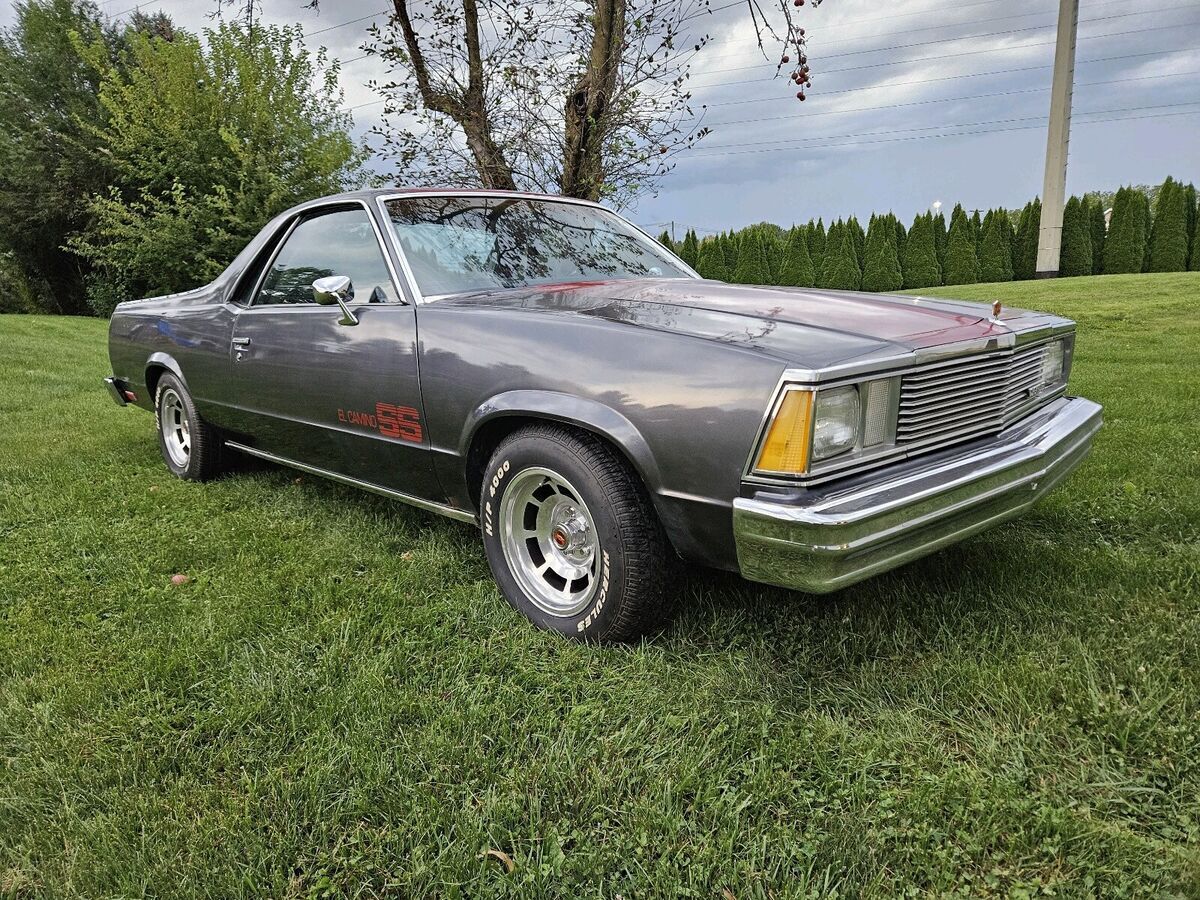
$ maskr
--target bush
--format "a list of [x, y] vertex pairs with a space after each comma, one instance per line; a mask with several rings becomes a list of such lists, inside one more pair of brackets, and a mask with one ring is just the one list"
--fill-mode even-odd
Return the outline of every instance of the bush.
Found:
[[696, 233], [693, 229], [688, 229], [679, 251], [680, 258], [694, 269], [697, 265], [699, 249], [699, 245]]
[[741, 284], [758, 285], [767, 284], [769, 279], [762, 238], [758, 230], [747, 230], [741, 237], [739, 244], [738, 262], [732, 276], [733, 282]]
[[1014, 279], [1025, 280], [1033, 279], [1036, 274], [1036, 265], [1041, 212], [1041, 199], [1035, 198], [1023, 208], [1015, 235], [1013, 257]]
[[882, 292], [899, 290], [904, 283], [896, 247], [896, 231], [894, 222], [890, 216], [873, 217], [866, 238], [864, 253], [866, 258], [866, 264], [863, 271], [861, 285], [863, 290]]
[[815, 272], [807, 245], [806, 228], [793, 227], [789, 233], [784, 253], [784, 261], [778, 284], [786, 286], [812, 287], [815, 282]]
[[946, 261], [943, 273], [944, 284], [951, 285], [977, 283], [980, 279], [980, 270], [973, 237], [972, 224], [961, 207], [956, 207], [947, 240]]
[[938, 264], [934, 234], [934, 220], [931, 212], [916, 217], [907, 237], [902, 268], [904, 288], [920, 288], [940, 285], [941, 281], [940, 269]]
[[831, 238], [826, 250], [824, 273], [824, 287], [840, 290], [859, 290], [861, 286], [861, 271], [858, 266], [855, 245], [856, 241], [853, 230], [847, 226], [838, 230], [839, 242], [835, 247], [832, 240], [833, 229], [830, 233]]
[[821, 270], [827, 243], [826, 231], [822, 219], [818, 218], [815, 224], [810, 221], [806, 231], [806, 242], [814, 271], [814, 276], [818, 281]]
[[1072, 196], [1067, 202], [1064, 209], [1061, 237], [1059, 274], [1064, 277], [1073, 277], [1092, 274], [1093, 266], [1090, 223], [1088, 219], [1088, 208], [1078, 197]]
[[933, 218], [933, 231], [939, 271], [944, 271], [946, 249], [948, 236], [945, 217], [943, 213], [939, 211]]
[[1104, 274], [1138, 273], [1143, 270], [1147, 245], [1146, 222], [1148, 203], [1142, 191], [1123, 186], [1116, 194], [1110, 226], [1104, 250]]
[[1000, 282], [1013, 280], [1012, 247], [1007, 213], [1002, 209], [989, 212], [983, 227], [983, 235], [980, 246], [979, 259], [980, 280], [987, 282]]
[[698, 273], [704, 278], [720, 281], [729, 281], [729, 274], [725, 262], [720, 236], [707, 239], [699, 245], [697, 262], [695, 267]]
[[1187, 228], [1188, 223], [1187, 196], [1185, 188], [1169, 176], [1160, 189], [1156, 200], [1154, 217], [1149, 240], [1149, 272], [1185, 271], [1187, 266], [1189, 234]]

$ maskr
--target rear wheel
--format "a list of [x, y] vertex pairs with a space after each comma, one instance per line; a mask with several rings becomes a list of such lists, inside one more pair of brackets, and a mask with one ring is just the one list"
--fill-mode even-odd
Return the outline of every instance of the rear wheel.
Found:
[[666, 575], [674, 553], [662, 530], [644, 486], [626, 462], [596, 436], [549, 424], [532, 426], [514, 433], [499, 445], [484, 476], [480, 503], [485, 547], [494, 576], [508, 602], [537, 625], [576, 639], [630, 642], [659, 627], [666, 612]]
[[215, 429], [200, 417], [187, 390], [175, 375], [168, 373], [161, 376], [156, 386], [155, 397], [155, 410], [160, 449], [168, 469], [176, 476], [184, 479], [202, 481], [213, 477], [220, 472], [220, 441]]

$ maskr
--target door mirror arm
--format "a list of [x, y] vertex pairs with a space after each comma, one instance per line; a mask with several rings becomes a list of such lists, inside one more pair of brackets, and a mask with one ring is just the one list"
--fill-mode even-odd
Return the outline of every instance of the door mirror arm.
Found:
[[346, 301], [353, 296], [353, 287], [350, 277], [334, 275], [317, 279], [312, 284], [314, 302], [319, 305], [326, 306], [337, 304], [342, 309], [343, 317], [339, 320], [339, 324], [349, 326], [360, 324], [358, 319], [349, 308]]

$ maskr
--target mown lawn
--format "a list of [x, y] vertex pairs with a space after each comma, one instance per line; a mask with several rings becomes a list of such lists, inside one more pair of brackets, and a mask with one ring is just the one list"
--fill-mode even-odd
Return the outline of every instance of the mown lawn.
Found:
[[[681, 586], [683, 612], [669, 633], [632, 650], [578, 646], [533, 630], [498, 597], [474, 530], [351, 490], [275, 468], [252, 467], [207, 486], [173, 481], [160, 462], [148, 414], [114, 407], [99, 382], [107, 372], [104, 322], [74, 319], [0, 317], [0, 895], [621, 897], [753, 897], [945, 895], [1200, 896], [1200, 274], [1102, 278], [952, 289], [949, 293], [1050, 309], [1080, 321], [1073, 389], [1105, 404], [1106, 425], [1092, 458], [1071, 481], [1025, 519], [835, 596], [813, 599], [700, 572]], [[511, 856], [509, 872], [488, 849]]]

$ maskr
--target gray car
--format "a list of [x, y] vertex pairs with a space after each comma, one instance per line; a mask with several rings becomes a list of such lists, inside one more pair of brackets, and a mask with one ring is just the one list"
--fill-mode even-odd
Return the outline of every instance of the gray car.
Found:
[[110, 324], [111, 391], [116, 403], [154, 410], [163, 459], [176, 476], [200, 481], [216, 476], [231, 449], [369, 490], [479, 526], [492, 571], [506, 599], [536, 624], [582, 640], [632, 640], [659, 624], [678, 560], [739, 572], [749, 579], [817, 593], [842, 589], [1021, 514], [1083, 461], [1102, 420], [1098, 404], [1066, 395], [1075, 324], [1043, 313], [918, 297], [734, 285], [706, 280], [634, 226], [599, 205], [551, 196], [478, 191], [391, 190], [350, 193], [303, 204], [273, 219], [217, 280], [197, 291], [119, 304]]

